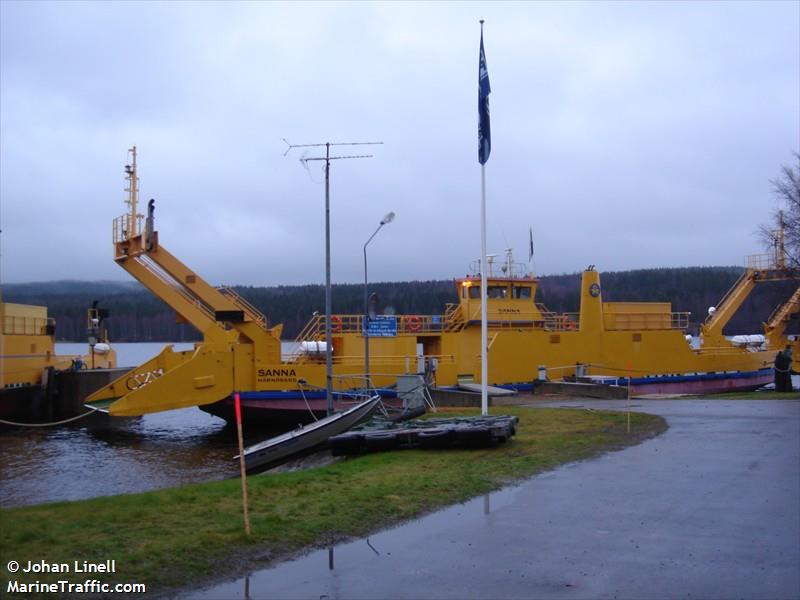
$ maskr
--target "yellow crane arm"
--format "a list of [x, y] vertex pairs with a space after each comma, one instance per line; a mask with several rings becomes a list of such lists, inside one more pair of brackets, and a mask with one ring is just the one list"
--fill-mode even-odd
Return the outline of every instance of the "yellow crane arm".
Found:
[[176, 286], [162, 276], [161, 277], [142, 255], [125, 258], [116, 262], [149, 290], [172, 308], [184, 319], [207, 337], [209, 341], [222, 342], [226, 339], [224, 327], [215, 321], [214, 311], [181, 288]]

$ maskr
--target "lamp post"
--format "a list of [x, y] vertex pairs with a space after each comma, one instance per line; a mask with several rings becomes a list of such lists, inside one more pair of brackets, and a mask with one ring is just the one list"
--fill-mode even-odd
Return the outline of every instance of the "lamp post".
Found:
[[367, 246], [377, 234], [383, 226], [391, 222], [395, 217], [395, 212], [388, 212], [380, 222], [379, 226], [369, 238], [363, 246], [364, 264], [364, 307], [362, 327], [364, 340], [365, 363], [365, 375], [367, 387], [369, 389], [369, 379], [370, 375], [369, 364], [369, 336], [368, 323], [369, 319], [368, 308], [368, 297], [367, 258]]

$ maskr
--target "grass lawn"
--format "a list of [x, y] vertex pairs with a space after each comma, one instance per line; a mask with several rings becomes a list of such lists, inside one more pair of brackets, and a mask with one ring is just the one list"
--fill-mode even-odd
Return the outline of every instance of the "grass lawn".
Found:
[[[9, 560], [53, 563], [116, 560], [117, 574], [17, 573], [17, 582], [99, 579], [105, 583], [146, 582], [148, 595], [229, 576], [288, 557], [299, 551], [366, 534], [446, 505], [461, 502], [552, 467], [636, 443], [667, 429], [661, 417], [631, 412], [631, 434], [626, 433], [626, 414], [598, 411], [501, 407], [492, 409], [492, 414], [518, 414], [520, 421], [516, 437], [510, 442], [489, 450], [397, 451], [345, 459], [314, 470], [256, 475], [248, 478], [252, 537], [244, 536], [239, 479], [148, 492], [0, 510], [0, 588], [6, 593], [10, 576], [6, 567]], [[466, 409], [440, 410], [447, 415], [477, 413]], [[102, 477], [102, 473], [87, 473], [86, 477]]]

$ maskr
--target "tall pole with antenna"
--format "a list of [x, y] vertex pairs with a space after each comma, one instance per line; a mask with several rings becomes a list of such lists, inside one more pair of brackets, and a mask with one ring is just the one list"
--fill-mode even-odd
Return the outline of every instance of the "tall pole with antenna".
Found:
[[331, 323], [332, 311], [330, 256], [330, 160], [372, 158], [371, 155], [330, 156], [330, 146], [352, 145], [380, 145], [384, 142], [359, 142], [303, 144], [290, 144], [286, 139], [282, 140], [287, 144], [286, 156], [292, 149], [300, 147], [325, 147], [325, 157], [301, 157], [300, 161], [306, 166], [307, 161], [325, 161], [325, 261], [326, 269], [325, 302], [326, 376], [326, 387], [327, 415], [333, 414], [332, 331]]

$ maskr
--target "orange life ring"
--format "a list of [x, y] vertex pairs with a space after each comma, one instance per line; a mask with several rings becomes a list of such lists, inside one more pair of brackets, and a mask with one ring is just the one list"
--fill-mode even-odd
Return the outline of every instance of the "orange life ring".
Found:
[[340, 317], [336, 315], [331, 315], [331, 328], [332, 332], [337, 333], [341, 332], [342, 328], [342, 321]]
[[562, 318], [562, 329], [565, 331], [571, 331], [573, 330], [575, 325], [573, 321], [569, 319], [565, 314]]
[[414, 332], [419, 332], [422, 326], [422, 321], [420, 317], [415, 315], [406, 317], [406, 327], [409, 331]]

